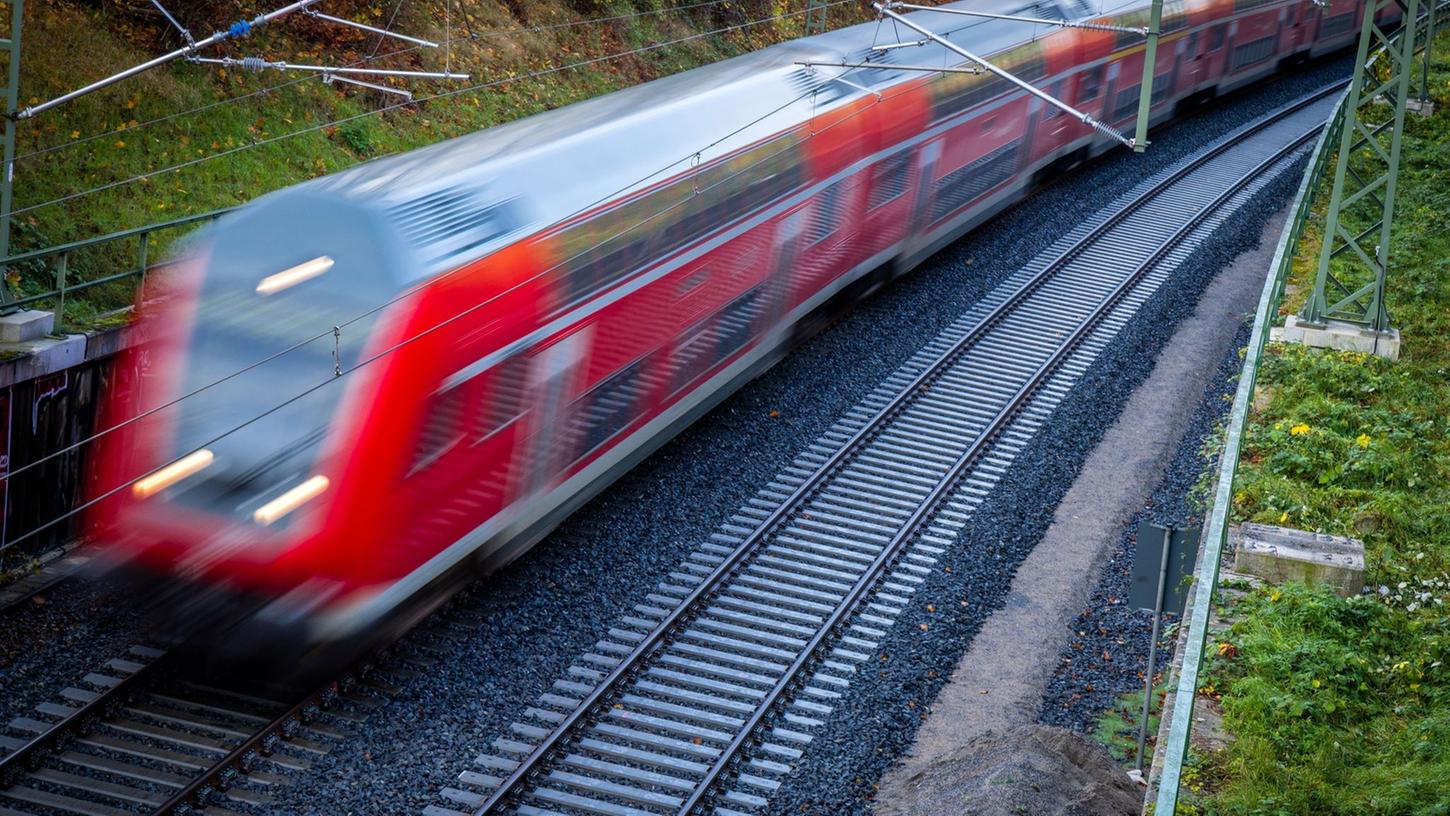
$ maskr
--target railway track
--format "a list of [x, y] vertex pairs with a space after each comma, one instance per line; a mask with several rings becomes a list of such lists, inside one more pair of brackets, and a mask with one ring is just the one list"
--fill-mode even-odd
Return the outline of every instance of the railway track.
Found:
[[496, 812], [630, 815], [709, 812], [734, 816], [760, 811], [807, 746], [938, 560], [1011, 464], [1113, 338], [1225, 217], [1287, 167], [1323, 125], [1340, 85], [1317, 92], [1231, 134], [1195, 157], [1149, 179], [1024, 268], [924, 349], [811, 447], [615, 626], [531, 707], [424, 815], [447, 816]]
[[12, 719], [0, 741], [0, 816], [23, 814], [75, 814], [79, 816], [118, 816], [137, 812], [231, 814], [238, 808], [266, 809], [270, 800], [266, 788], [283, 783], [289, 774], [304, 772], [345, 735], [346, 724], [362, 715], [337, 710], [333, 704], [345, 696], [357, 708], [374, 704], [352, 691], [355, 680], [366, 675], [370, 663], [301, 697], [285, 700], [256, 696], [191, 680], [179, 657], [138, 645], [61, 692], [57, 701], [38, 704], [34, 716]]

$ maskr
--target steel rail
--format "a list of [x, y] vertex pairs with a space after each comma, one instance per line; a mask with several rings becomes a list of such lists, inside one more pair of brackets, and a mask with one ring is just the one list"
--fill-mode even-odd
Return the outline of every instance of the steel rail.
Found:
[[[358, 661], [334, 679], [322, 684], [261, 726], [234, 748], [190, 777], [176, 792], [150, 812], [154, 814], [192, 813], [217, 803], [217, 798], [252, 771], [261, 759], [270, 756], [355, 683], [366, 678], [376, 665], [377, 651]], [[41, 768], [46, 758], [67, 750], [78, 737], [83, 737], [171, 677], [182, 659], [173, 650], [145, 664], [26, 743], [0, 759], [0, 790], [12, 787], [28, 774]]]
[[[1235, 147], [1236, 142], [1226, 142], [1209, 149], [1165, 177], [1131, 203], [1125, 204], [1032, 276], [898, 392], [898, 396], [879, 411], [843, 443], [754, 529], [737, 548], [709, 573], [648, 634], [604, 676], [573, 710], [559, 720], [540, 743], [511, 772], [474, 812], [482, 815], [523, 795], [525, 787], [564, 746], [571, 733], [604, 707], [621, 683], [636, 676], [648, 659], [667, 643], [680, 624], [700, 610], [703, 600], [710, 598], [762, 548], [768, 535], [789, 517], [874, 436], [910, 405], [920, 389], [950, 368], [956, 360], [1062, 268], [1134, 212], [1203, 165]], [[1239, 136], [1257, 132], [1333, 92], [1333, 86], [1302, 98], [1245, 129]], [[728, 766], [731, 752], [725, 752], [716, 764], [722, 769]], [[796, 674], [790, 673], [781, 680], [782, 688], [795, 682]], [[698, 793], [709, 786], [698, 786], [689, 807], [698, 802]], [[753, 727], [741, 730], [740, 735], [749, 734]], [[824, 638], [825, 626], [817, 636]]]
[[351, 682], [371, 672], [372, 662], [368, 660], [347, 672], [341, 679], [330, 681], [317, 688], [284, 712], [273, 719], [221, 759], [197, 775], [155, 810], [154, 814], [188, 813], [188, 808], [206, 808], [217, 795], [226, 791], [240, 778], [250, 773], [261, 757], [270, 756], [280, 742], [290, 739], [301, 725], [309, 724], [321, 710], [328, 708]]
[[25, 773], [38, 767], [45, 757], [64, 749], [74, 736], [85, 733], [96, 723], [109, 716], [140, 694], [150, 689], [158, 676], [167, 657], [163, 656], [142, 666], [114, 686], [79, 708], [73, 713], [57, 721], [48, 729], [0, 759], [0, 788], [10, 787]]

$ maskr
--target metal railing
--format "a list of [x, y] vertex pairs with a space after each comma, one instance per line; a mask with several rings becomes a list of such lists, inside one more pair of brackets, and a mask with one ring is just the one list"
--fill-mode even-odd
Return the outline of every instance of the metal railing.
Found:
[[[155, 266], [153, 258], [158, 238], [169, 233], [188, 232], [199, 224], [211, 222], [233, 210], [227, 208], [135, 228], [0, 259], [0, 273], [5, 279], [0, 287], [0, 314], [6, 314], [42, 303], [54, 303], [57, 330], [64, 321], [66, 299], [98, 287], [134, 280], [133, 296], [144, 284], [147, 272]], [[45, 291], [19, 294], [11, 286], [16, 274], [31, 282], [49, 279], [49, 287]], [[79, 257], [90, 261], [78, 268], [76, 261]], [[118, 271], [87, 272], [86, 268]]]
[[[1204, 548], [1194, 580], [1195, 589], [1186, 615], [1188, 628], [1180, 672], [1173, 694], [1173, 708], [1166, 741], [1158, 749], [1164, 758], [1161, 772], [1156, 781], [1155, 816], [1175, 815], [1179, 801], [1183, 766], [1187, 758], [1196, 695], [1206, 647], [1209, 621], [1232, 510], [1235, 480], [1260, 364], [1281, 304], [1301, 239], [1313, 218], [1314, 195], [1319, 191], [1346, 124], [1348, 89], [1336, 105], [1317, 142], [1292, 204], [1292, 215], [1281, 234], [1261, 294], [1228, 422], [1219, 462], [1212, 507], [1202, 539]], [[1428, 26], [1426, 15], [1417, 18], [1417, 28]], [[1450, 2], [1438, 2], [1437, 10], [1450, 9]], [[1380, 58], [1377, 50], [1370, 58], [1370, 63]], [[1399, 32], [1389, 40], [1393, 43], [1401, 37]]]

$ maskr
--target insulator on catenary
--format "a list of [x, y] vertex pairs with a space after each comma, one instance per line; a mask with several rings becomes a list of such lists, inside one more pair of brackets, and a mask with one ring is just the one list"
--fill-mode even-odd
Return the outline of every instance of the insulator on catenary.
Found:
[[250, 71], [259, 72], [269, 67], [267, 61], [260, 57], [251, 56], [242, 58], [241, 63], [242, 68]]

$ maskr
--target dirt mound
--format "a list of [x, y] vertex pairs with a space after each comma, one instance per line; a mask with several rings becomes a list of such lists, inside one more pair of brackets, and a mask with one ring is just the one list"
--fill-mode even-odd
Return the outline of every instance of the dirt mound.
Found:
[[1033, 724], [1002, 732], [989, 732], [935, 761], [920, 771], [883, 788], [877, 796], [876, 816], [1123, 816], [1139, 816], [1143, 793], [1101, 747], [1072, 731]]

